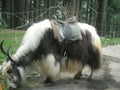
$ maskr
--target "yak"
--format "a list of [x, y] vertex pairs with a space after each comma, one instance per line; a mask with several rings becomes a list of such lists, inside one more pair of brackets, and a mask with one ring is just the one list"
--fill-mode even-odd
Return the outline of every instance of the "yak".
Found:
[[[1, 73], [7, 77], [7, 81], [9, 89], [10, 88], [16, 88], [21, 85], [22, 82], [25, 78], [26, 71], [27, 71], [31, 64], [34, 64], [34, 69], [36, 66], [35, 64], [38, 64], [41, 73], [44, 73], [47, 77], [44, 83], [51, 83], [55, 81], [59, 76], [61, 72], [67, 72], [67, 71], [76, 73], [74, 75], [74, 79], [79, 79], [82, 74], [82, 71], [85, 65], [89, 66], [91, 70], [91, 73], [87, 80], [91, 80], [93, 72], [98, 69], [100, 68], [101, 62], [101, 43], [100, 38], [96, 31], [95, 27], [85, 23], [78, 22], [77, 21], [75, 25], [77, 25], [79, 30], [80, 39], [71, 40], [73, 39], [67, 40], [69, 39], [64, 38], [64, 40], [62, 40], [58, 39], [60, 38], [58, 31], [61, 28], [57, 28], [57, 35], [55, 35], [56, 31], [54, 30], [54, 26], [57, 27], [56, 23], [52, 21], [52, 25], [50, 19], [45, 19], [45, 20], [35, 23], [28, 28], [19, 47], [14, 55], [10, 55], [12, 54], [10, 53], [11, 47], [9, 47], [7, 51], [4, 48], [4, 41], [1, 42], [0, 47], [1, 51], [8, 57], [2, 64], [1, 71]], [[62, 29], [63, 26], [64, 28], [64, 24], [60, 24]], [[79, 32], [77, 31], [76, 35]]]

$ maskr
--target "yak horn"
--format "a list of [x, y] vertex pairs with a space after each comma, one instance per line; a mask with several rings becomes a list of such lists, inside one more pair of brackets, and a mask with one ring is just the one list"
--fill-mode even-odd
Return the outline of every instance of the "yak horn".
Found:
[[4, 39], [0, 44], [0, 48], [4, 55], [5, 54], [7, 57], [8, 55], [8, 60], [9, 60], [14, 63], [16, 63], [13, 59], [11, 55], [10, 50], [12, 46], [11, 46], [7, 49], [7, 53], [4, 49], [3, 47]]

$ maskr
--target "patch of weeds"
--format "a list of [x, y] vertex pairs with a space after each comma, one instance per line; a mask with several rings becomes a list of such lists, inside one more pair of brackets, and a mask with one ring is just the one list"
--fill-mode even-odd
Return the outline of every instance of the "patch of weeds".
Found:
[[116, 45], [120, 44], [120, 38], [111, 38], [101, 37], [102, 46], [115, 45]]
[[0, 76], [0, 83], [2, 87], [2, 90], [8, 90], [7, 85], [7, 80], [5, 76], [1, 75]]

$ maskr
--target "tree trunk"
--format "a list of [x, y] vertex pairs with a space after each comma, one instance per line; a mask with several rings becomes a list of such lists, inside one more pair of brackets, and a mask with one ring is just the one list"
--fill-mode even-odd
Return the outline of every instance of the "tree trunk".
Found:
[[46, 13], [47, 14], [43, 17], [47, 16], [45, 17], [49, 17], [50, 13], [48, 10], [48, 9], [50, 6], [50, 1], [52, 0], [45, 0], [45, 10], [47, 10]]
[[39, 0], [34, 0], [34, 11], [35, 9], [34, 16], [34, 21], [38, 21], [38, 18], [37, 18], [39, 14]]
[[90, 10], [90, 6], [91, 0], [87, 0], [87, 11], [86, 15], [87, 13], [86, 18], [86, 22], [89, 23], [90, 19], [90, 14], [91, 14]]
[[[14, 26], [14, 14], [12, 14], [10, 18], [10, 23], [11, 21], [10, 25], [10, 28], [13, 28]], [[10, 13], [14, 13], [14, 0], [11, 0], [10, 7], [11, 5]]]
[[98, 0], [88, 0], [87, 4], [88, 2], [87, 9], [87, 18], [86, 22], [90, 24], [95, 26], [97, 13], [96, 10], [97, 12], [96, 7], [98, 6], [96, 1]]
[[25, 18], [26, 22], [24, 23], [29, 23], [30, 22], [29, 18], [30, 14], [29, 16], [30, 13], [29, 11], [30, 5], [30, 0], [25, 0], [25, 10], [23, 11], [27, 12], [25, 14]]
[[98, 0], [98, 8], [97, 13], [98, 11], [96, 23], [96, 27], [98, 31], [98, 34], [101, 35], [102, 35], [102, 31], [104, 26], [104, 20], [105, 14], [106, 4], [106, 0]]
[[[11, 23], [8, 23], [10, 19], [9, 16], [10, 18], [10, 14], [8, 14], [10, 10], [10, 1], [12, 0], [2, 0], [2, 10], [3, 14], [2, 12], [2, 18], [4, 22], [8, 25], [7, 28], [9, 25]], [[7, 12], [8, 12], [8, 13], [7, 14]]]
[[25, 6], [25, 0], [14, 0], [14, 28], [15, 28], [22, 25], [26, 22], [24, 18], [25, 18], [25, 12], [24, 14]]
[[82, 0], [79, 0], [78, 7], [79, 5], [78, 14], [78, 20], [82, 19], [81, 18], [81, 14], [80, 16], [81, 13], [82, 7]]

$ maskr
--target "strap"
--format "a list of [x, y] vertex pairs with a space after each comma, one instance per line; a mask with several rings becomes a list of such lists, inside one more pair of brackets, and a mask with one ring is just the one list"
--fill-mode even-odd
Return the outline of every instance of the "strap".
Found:
[[57, 29], [53, 21], [51, 19], [50, 23], [52, 27], [55, 40], [56, 39], [58, 39], [58, 34]]

